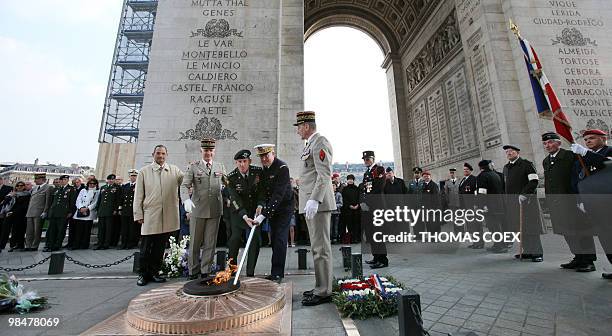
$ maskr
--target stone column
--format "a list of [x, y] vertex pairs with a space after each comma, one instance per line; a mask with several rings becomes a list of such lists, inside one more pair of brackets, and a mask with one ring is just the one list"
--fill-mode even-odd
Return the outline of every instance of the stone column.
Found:
[[407, 120], [407, 113], [404, 96], [404, 87], [402, 77], [402, 66], [400, 56], [393, 54], [387, 54], [382, 65], [386, 72], [389, 97], [389, 101], [391, 128], [393, 143], [393, 149], [396, 174], [404, 178], [410, 177], [410, 168], [408, 162], [404, 165], [409, 156], [409, 142], [408, 129], [410, 126]]

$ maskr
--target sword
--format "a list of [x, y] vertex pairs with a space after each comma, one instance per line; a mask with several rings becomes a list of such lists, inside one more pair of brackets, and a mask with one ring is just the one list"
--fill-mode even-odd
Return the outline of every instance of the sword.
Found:
[[255, 225], [253, 226], [252, 226], [245, 246], [244, 251], [240, 260], [239, 264], [233, 284], [234, 286], [237, 285], [238, 280], [245, 260], [247, 256], [248, 252], [254, 233], [257, 226]]

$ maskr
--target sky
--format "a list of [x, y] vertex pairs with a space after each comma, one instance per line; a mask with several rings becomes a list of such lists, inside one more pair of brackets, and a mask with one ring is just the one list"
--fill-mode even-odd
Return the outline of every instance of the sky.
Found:
[[[0, 162], [15, 162], [32, 163], [37, 157], [40, 163], [96, 165], [99, 129], [123, 0], [86, 1], [82, 0], [0, 0], [0, 62], [3, 66], [3, 74], [0, 78], [0, 121], [3, 144], [0, 148]], [[382, 68], [383, 54], [373, 40], [363, 33], [353, 29], [337, 27], [323, 30], [310, 37], [305, 46], [305, 108], [317, 112], [319, 131], [330, 139], [334, 148], [334, 162], [360, 162], [362, 149], [376, 150], [377, 159], [393, 160], [392, 153], [386, 77]]]

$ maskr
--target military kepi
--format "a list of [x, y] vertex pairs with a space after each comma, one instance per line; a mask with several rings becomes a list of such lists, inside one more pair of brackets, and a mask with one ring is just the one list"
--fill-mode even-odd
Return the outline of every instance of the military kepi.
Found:
[[303, 123], [308, 122], [315, 122], [315, 112], [313, 111], [300, 111], [302, 112], [297, 112], [296, 117], [296, 122], [293, 126], [297, 126]]
[[251, 153], [250, 151], [246, 149], [242, 149], [235, 154], [234, 159], [235, 160], [246, 159], [250, 159]]
[[46, 173], [35, 173], [34, 175], [34, 179], [38, 179], [41, 178], [46, 179]]
[[542, 134], [542, 141], [553, 140], [560, 140], [560, 136], [557, 133], [553, 132], [549, 132]]
[[206, 149], [214, 149], [216, 144], [216, 140], [212, 138], [203, 138], [201, 141], [201, 148]]
[[134, 169], [130, 169], [128, 172], [128, 175], [131, 176], [137, 176], [138, 174], [138, 170]]
[[607, 135], [606, 132], [603, 131], [598, 129], [589, 129], [591, 130], [586, 130], [583, 132], [583, 136], [592, 135], [606, 136]]
[[273, 144], [261, 144], [254, 147], [258, 156], [264, 155], [274, 151], [275, 145]]
[[370, 158], [374, 158], [375, 156], [374, 151], [363, 151], [362, 155], [362, 159]]
[[423, 172], [422, 168], [418, 167], [414, 167], [412, 171], [414, 172], [412, 173], [421, 173]]
[[513, 145], [508, 144], [503, 146], [503, 150], [512, 149], [518, 152], [519, 150], [520, 152], [520, 148], [517, 147]]
[[59, 179], [69, 179], [70, 178], [69, 175], [61, 175], [60, 174]]

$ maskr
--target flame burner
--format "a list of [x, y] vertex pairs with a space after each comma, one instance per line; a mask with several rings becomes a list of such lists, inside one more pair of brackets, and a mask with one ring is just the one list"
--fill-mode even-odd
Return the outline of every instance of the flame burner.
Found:
[[239, 289], [240, 287], [240, 281], [238, 281], [236, 285], [233, 285], [234, 278], [230, 278], [229, 281], [219, 284], [213, 284], [214, 277], [210, 276], [203, 279], [197, 279], [186, 283], [183, 287], [183, 292], [188, 295], [199, 296], [221, 295], [231, 293]]
[[285, 291], [280, 285], [264, 279], [254, 278], [245, 278], [238, 287], [231, 284], [233, 280], [217, 285], [208, 285], [212, 279], [195, 280], [188, 283], [172, 283], [141, 294], [132, 300], [127, 308], [126, 319], [130, 327], [146, 333], [166, 334], [197, 334], [226, 331], [227, 332], [268, 320], [274, 314], [282, 310], [286, 304]]

